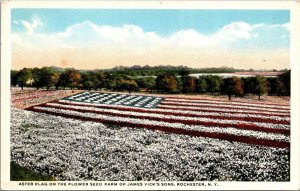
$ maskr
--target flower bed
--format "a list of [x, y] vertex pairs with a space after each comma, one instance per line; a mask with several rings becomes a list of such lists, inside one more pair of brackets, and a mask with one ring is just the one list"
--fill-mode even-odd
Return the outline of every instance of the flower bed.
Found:
[[[252, 144], [283, 148], [289, 147], [290, 135], [290, 129], [289, 108], [276, 108], [276, 105], [268, 105], [268, 109], [262, 105], [250, 105], [239, 106], [229, 105], [224, 106], [220, 103], [215, 103], [212, 99], [208, 105], [200, 103], [192, 104], [182, 99], [171, 101], [167, 101], [158, 97], [136, 96], [125, 94], [88, 92], [82, 92], [51, 103], [42, 104], [27, 108], [27, 110], [45, 113], [70, 118], [116, 125], [160, 130], [165, 132], [190, 135], [193, 136], [200, 136]], [[147, 107], [153, 100], [159, 100], [158, 103], [151, 105], [152, 109]], [[214, 112], [219, 114], [215, 116], [211, 114], [207, 116], [208, 112]], [[208, 106], [211, 108], [204, 108]]]
[[[74, 118], [69, 118], [16, 109], [12, 109], [11, 144], [11, 160], [40, 173], [54, 176], [58, 180], [125, 180], [129, 181], [133, 180], [182, 181], [192, 180], [205, 181], [290, 181], [289, 148], [267, 147], [206, 137], [190, 136], [182, 134], [164, 133], [143, 128], [131, 128], [122, 125], [118, 128], [110, 127], [90, 120], [82, 121], [80, 117]], [[77, 113], [82, 116], [91, 116], [94, 120], [98, 114], [87, 114]], [[74, 111], [67, 111], [62, 114], [76, 115]], [[56, 111], [52, 107], [47, 111]], [[179, 129], [185, 133], [185, 128]], [[264, 141], [274, 141], [269, 138]], [[213, 134], [214, 130], [208, 133]]]
[[289, 181], [290, 115], [290, 110], [288, 104], [281, 104], [229, 101], [213, 99], [195, 99], [177, 96], [151, 96], [116, 93], [81, 92], [77, 94], [73, 92], [28, 92], [24, 95], [19, 94], [14, 96], [13, 104], [22, 103], [21, 98], [26, 100], [24, 105], [31, 105], [25, 110], [12, 109], [11, 146], [11, 160], [40, 173], [53, 176], [58, 180], [162, 180], [237, 181]]

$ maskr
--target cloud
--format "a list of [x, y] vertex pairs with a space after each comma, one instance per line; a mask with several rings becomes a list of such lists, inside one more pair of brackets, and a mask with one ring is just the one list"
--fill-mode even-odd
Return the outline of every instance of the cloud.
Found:
[[27, 31], [28, 36], [29, 35], [32, 35], [37, 27], [40, 26], [44, 25], [43, 24], [39, 17], [35, 16], [31, 18], [31, 22], [29, 21], [24, 20], [16, 21], [12, 21], [16, 24], [18, 24], [20, 22]]
[[101, 45], [99, 46], [108, 45], [127, 45], [125, 46], [134, 45], [146, 45], [150, 43], [154, 43], [161, 40], [159, 36], [152, 32], [146, 32], [141, 28], [137, 26], [124, 24], [122, 27], [103, 26], [99, 26], [89, 21], [85, 21], [85, 22], [68, 27], [64, 32], [53, 35], [52, 38], [59, 39], [60, 42], [71, 45]]
[[[194, 67], [200, 67], [199, 63], [205, 63], [209, 66], [221, 66], [228, 63], [237, 66], [240, 64], [250, 65], [250, 61], [260, 53], [259, 59], [263, 60], [266, 56], [270, 60], [275, 60], [271, 57], [278, 59], [268, 66], [270, 69], [272, 64], [277, 66], [276, 63], [288, 66], [289, 60], [288, 56], [289, 48], [289, 24], [271, 25], [260, 23], [252, 25], [244, 22], [233, 22], [221, 28], [214, 33], [207, 35], [193, 29], [187, 29], [178, 31], [166, 37], [153, 32], [144, 31], [141, 27], [127, 24], [118, 27], [105, 25], [98, 25], [90, 21], [86, 21], [69, 26], [63, 31], [49, 34], [37, 33], [36, 29], [44, 24], [35, 16], [30, 22], [26, 21], [19, 21], [26, 28], [26, 32], [12, 34], [14, 61], [15, 65], [20, 65], [31, 60], [30, 64], [47, 63], [51, 65], [66, 63], [70, 66], [73, 64], [78, 68], [97, 68], [97, 62], [99, 68], [104, 67], [109, 68], [116, 65], [147, 64], [151, 65], [160, 64], [191, 65]], [[255, 60], [257, 67], [262, 66], [259, 61]], [[265, 55], [260, 52], [265, 52]]]
[[225, 26], [219, 31], [218, 32], [217, 36], [220, 35], [224, 38], [224, 39], [221, 40], [224, 40], [226, 36], [226, 38], [231, 40], [244, 39], [250, 39], [251, 37], [251, 32], [252, 28], [248, 23], [242, 22], [234, 22], [230, 24]]
[[150, 47], [157, 46], [171, 46], [201, 48], [205, 47], [226, 48], [236, 48], [238, 45], [241, 49], [243, 45], [253, 48], [261, 48], [262, 42], [271, 48], [278, 46], [284, 46], [288, 47], [288, 40], [281, 43], [276, 43], [277, 39], [284, 35], [287, 40], [289, 36], [289, 24], [277, 25], [256, 24], [252, 25], [244, 22], [233, 22], [223, 27], [215, 33], [208, 35], [201, 34], [200, 32], [193, 29], [188, 29], [179, 31], [167, 37], [163, 37], [154, 32], [147, 32], [138, 26], [125, 24], [125, 25], [119, 27], [105, 26], [97, 25], [89, 21], [85, 21], [68, 27], [65, 31], [51, 34], [34, 34], [34, 30], [43, 24], [38, 17], [34, 17], [31, 22], [22, 20], [20, 21], [27, 30], [27, 34], [18, 34], [28, 43], [39, 46], [67, 47], [90, 46], [124, 46], [132, 48]]

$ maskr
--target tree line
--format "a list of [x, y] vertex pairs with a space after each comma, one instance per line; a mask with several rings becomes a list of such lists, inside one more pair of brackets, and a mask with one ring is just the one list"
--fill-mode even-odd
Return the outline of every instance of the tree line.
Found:
[[264, 94], [280, 96], [290, 96], [290, 70], [277, 77], [265, 77], [261, 76], [249, 77], [232, 77], [228, 78], [212, 75], [199, 76], [198, 78], [189, 75], [190, 71], [186, 69], [182, 69], [175, 74], [166, 70], [154, 77], [139, 77], [129, 76], [124, 74], [114, 73], [107, 71], [80, 71], [73, 69], [69, 69], [62, 71], [58, 71], [50, 67], [44, 67], [42, 68], [24, 68], [18, 71], [14, 70], [11, 71], [11, 86], [18, 86], [23, 89], [23, 87], [34, 87], [38, 89], [44, 88], [48, 90], [53, 88], [57, 89], [77, 89], [94, 90], [125, 91], [131, 92], [136, 91], [144, 91], [164, 93], [179, 93], [190, 94], [199, 93], [220, 94], [227, 95], [230, 100], [232, 96], [244, 96], [248, 94], [252, 94], [256, 95], [260, 98]]
[[[98, 71], [104, 71], [108, 72], [112, 74], [120, 75], [137, 76], [156, 76], [164, 74], [167, 70], [169, 74], [171, 73], [175, 75], [180, 75], [181, 71], [183, 70], [187, 71], [191, 74], [200, 73], [224, 73], [245, 72], [253, 72], [256, 70], [252, 69], [247, 69], [249, 70], [241, 69], [237, 69], [230, 67], [224, 66], [216, 68], [217, 67], [203, 68], [191, 68], [186, 66], [180, 65], [182, 66], [161, 65], [157, 66], [151, 66], [147, 65], [143, 66], [137, 65], [135, 65], [131, 66], [117, 66], [111, 69], [103, 69]], [[272, 72], [277, 72], [277, 70], [272, 69], [274, 70], [263, 70], [267, 72], [274, 71]], [[284, 70], [280, 70], [280, 72], [284, 72], [288, 70], [285, 69]]]

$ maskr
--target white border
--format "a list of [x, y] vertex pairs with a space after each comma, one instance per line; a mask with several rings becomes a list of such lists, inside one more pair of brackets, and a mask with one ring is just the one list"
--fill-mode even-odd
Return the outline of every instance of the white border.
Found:
[[[300, 132], [299, 122], [300, 116], [300, 74], [299, 76], [300, 68], [300, 3], [295, 1], [273, 1], [269, 0], [263, 1], [202, 1], [198, 0], [190, 1], [127, 1], [123, 0], [117, 1], [31, 1], [3, 0], [1, 3], [1, 189], [10, 190], [80, 190], [115, 190], [119, 189], [126, 190], [155, 190], [153, 189], [168, 190], [238, 190], [244, 189], [251, 190], [300, 190], [300, 185], [299, 158]], [[94, 186], [85, 187], [73, 186], [46, 186], [19, 186], [17, 182], [9, 181], [10, 177], [9, 171], [10, 153], [10, 81], [11, 56], [10, 35], [10, 12], [12, 8], [78, 8], [93, 9], [97, 8], [108, 9], [283, 9], [290, 10], [291, 35], [290, 56], [291, 63], [290, 65], [292, 72], [291, 81], [292, 85], [291, 92], [291, 169], [291, 178], [290, 182], [216, 182], [221, 186], [215, 187], [170, 187], [162, 186], [158, 187], [108, 186], [104, 187]], [[56, 181], [55, 184], [62, 183], [72, 183]], [[95, 183], [90, 181], [86, 181], [86, 183]], [[125, 182], [117, 182], [118, 184]]]

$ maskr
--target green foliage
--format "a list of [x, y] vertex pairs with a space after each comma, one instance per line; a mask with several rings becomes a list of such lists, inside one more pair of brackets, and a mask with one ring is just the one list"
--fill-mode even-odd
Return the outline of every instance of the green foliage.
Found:
[[207, 87], [206, 77], [204, 76], [199, 76], [199, 78], [197, 84], [197, 88], [198, 92], [203, 93], [205, 93], [207, 90], [208, 85]]
[[184, 76], [182, 79], [182, 89], [183, 93], [192, 93], [196, 91], [196, 77], [190, 76]]
[[144, 78], [139, 78], [135, 80], [140, 88], [145, 88], [147, 92], [148, 91], [150, 90], [151, 92], [155, 87], [155, 80], [156, 82], [155, 78], [151, 77], [146, 77]]
[[25, 167], [23, 167], [14, 162], [11, 162], [10, 165], [10, 180], [13, 181], [55, 181], [55, 178], [51, 176], [48, 176], [37, 173], [32, 170], [29, 169]]
[[117, 75], [122, 75], [120, 74], [131, 76], [156, 76], [168, 73], [168, 74], [179, 75], [180, 75], [180, 71], [185, 70], [190, 71], [191, 69], [185, 66], [171, 66], [169, 65], [165, 66], [159, 65], [161, 66], [154, 66], [152, 67], [147, 65], [145, 66], [133, 65], [135, 66], [128, 67], [122, 66], [118, 66], [108, 70], [107, 71], [112, 74]]
[[281, 79], [277, 77], [275, 78], [270, 78], [266, 79], [268, 80], [268, 95], [276, 95], [280, 96], [281, 95], [285, 95], [286, 91], [285, 85]]
[[268, 78], [268, 93], [269, 95], [286, 96], [290, 96], [290, 80], [291, 71], [289, 70], [287, 71], [286, 71], [281, 75], [275, 78]]
[[24, 86], [32, 86], [38, 88], [47, 88], [47, 90], [54, 86], [58, 89], [72, 88], [91, 90], [99, 90], [104, 89], [112, 91], [139, 91], [140, 88], [147, 91], [158, 91], [172, 93], [176, 93], [180, 92], [187, 93], [192, 93], [196, 92], [203, 93], [209, 93], [213, 94], [222, 92], [228, 95], [230, 100], [231, 95], [238, 95], [255, 94], [260, 96], [268, 92], [269, 95], [290, 96], [290, 70], [285, 70], [285, 73], [276, 78], [250, 77], [240, 79], [238, 78], [227, 79], [214, 75], [199, 76], [198, 79], [189, 75], [190, 73], [212, 72], [216, 73], [221, 72], [231, 72], [240, 71], [227, 67], [217, 68], [193, 69], [183, 66], [154, 66], [156, 67], [134, 65], [133, 67], [118, 67], [108, 70], [98, 70], [88, 71], [86, 70], [78, 71], [74, 69], [63, 69], [55, 67], [51, 67], [35, 68], [31, 69], [25, 68], [19, 71], [11, 70], [11, 86], [19, 85], [23, 89]]
[[228, 95], [228, 99], [230, 100], [232, 95], [240, 96], [243, 95], [243, 91], [242, 80], [240, 78], [236, 77], [231, 77], [229, 78], [225, 78], [223, 81], [221, 88], [222, 92]]
[[121, 80], [118, 84], [118, 85], [117, 89], [121, 91], [125, 90], [129, 92], [130, 94], [133, 91], [137, 91], [139, 90], [139, 86], [137, 84], [134, 80]]
[[88, 81], [90, 80], [87, 81], [83, 80], [82, 85], [83, 85], [83, 89], [90, 90], [95, 88], [95, 85], [93, 81]]
[[12, 86], [16, 86], [18, 83], [18, 71], [12, 70], [11, 71], [11, 84]]
[[253, 94], [255, 94], [259, 96], [259, 100], [261, 96], [262, 95], [264, 94], [267, 93], [268, 87], [268, 82], [266, 77], [258, 76], [257, 75], [254, 79], [254, 83], [255, 85], [254, 89]]
[[220, 89], [222, 78], [218, 76], [210, 75], [209, 76], [208, 75], [206, 79], [207, 85], [207, 91], [213, 94], [215, 93], [219, 93], [220, 91]]
[[99, 89], [107, 87], [106, 86], [106, 77], [105, 73], [100, 71], [95, 71], [93, 75], [95, 75], [92, 77], [94, 78], [90, 80], [94, 83], [94, 85], [95, 89]]
[[147, 66], [149, 65], [143, 66], [136, 65], [134, 66], [128, 67], [122, 66], [118, 66], [108, 70], [106, 70], [112, 74], [122, 74], [132, 76], [156, 76], [168, 73], [170, 74], [177, 75], [175, 76], [180, 75], [180, 76], [189, 74], [194, 73], [230, 73], [244, 71], [246, 70], [239, 70], [232, 68], [227, 67], [213, 68], [215, 67], [211, 68], [193, 69], [185, 66], [172, 66], [168, 65], [164, 66], [163, 65], [155, 66]]
[[245, 78], [242, 78], [242, 82], [244, 87], [243, 90], [244, 88], [244, 95], [248, 94], [252, 94], [255, 87], [255, 78], [253, 77], [249, 77]]
[[33, 68], [32, 71], [33, 84], [32, 85], [37, 88], [37, 91], [40, 87], [41, 89], [41, 82], [40, 82], [42, 77], [41, 70], [42, 69], [37, 68]]
[[290, 96], [291, 86], [291, 70], [286, 71], [284, 74], [283, 74], [280, 76], [279, 77], [282, 82], [283, 82], [284, 86], [284, 88], [283, 95]]
[[176, 76], [172, 74], [164, 74], [157, 76], [156, 81], [156, 89], [162, 91], [171, 93], [177, 91], [179, 87], [178, 86], [178, 80]]
[[187, 68], [183, 68], [179, 70], [179, 74], [181, 77], [188, 76], [190, 73], [188, 69]]
[[48, 67], [43, 67], [40, 71], [40, 87], [46, 87], [48, 91], [49, 89], [49, 88], [53, 86], [58, 82], [59, 78], [59, 74], [55, 72], [52, 68]]
[[24, 68], [18, 72], [17, 79], [17, 83], [21, 88], [23, 91], [23, 87], [26, 85], [28, 85], [32, 82], [30, 82], [32, 79], [32, 73], [30, 69]]
[[60, 76], [57, 83], [58, 83], [59, 86], [64, 88], [65, 90], [65, 87], [70, 87], [72, 89], [77, 87], [77, 88], [81, 87], [81, 74], [76, 70], [71, 69], [63, 72]]

